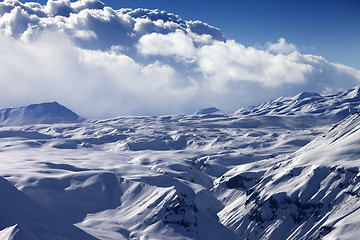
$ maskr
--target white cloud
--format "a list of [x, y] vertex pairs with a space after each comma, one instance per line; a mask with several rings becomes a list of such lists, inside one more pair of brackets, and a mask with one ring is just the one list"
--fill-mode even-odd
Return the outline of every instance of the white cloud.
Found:
[[274, 43], [268, 42], [265, 44], [267, 51], [277, 54], [288, 54], [294, 52], [298, 50], [296, 46], [295, 45], [291, 43], [287, 43], [285, 39], [283, 38], [279, 38], [277, 43]]
[[101, 1], [97, 0], [78, 0], [80, 1], [73, 2], [71, 3], [71, 7], [74, 9], [79, 12], [82, 10], [87, 9], [102, 9], [106, 6]]
[[268, 43], [265, 51], [245, 46], [232, 40], [226, 40], [220, 30], [199, 21], [185, 21], [176, 15], [157, 10], [139, 9], [135, 10], [127, 9], [113, 10], [97, 0], [67, 1], [49, 1], [45, 7], [35, 3], [23, 4], [16, 0], [8, 0], [0, 3], [0, 107], [9, 107], [37, 102], [57, 100], [85, 117], [105, 117], [125, 115], [192, 113], [203, 107], [216, 106], [226, 112], [234, 111], [242, 106], [258, 104], [281, 95], [294, 95], [302, 91], [337, 91], [352, 87], [360, 83], [360, 72], [352, 68], [329, 62], [322, 57], [298, 53], [295, 45], [287, 43], [285, 39], [279, 39], [278, 43]]
[[45, 10], [49, 15], [50, 16], [54, 17], [55, 16], [59, 16], [68, 17], [73, 11], [72, 7], [71, 6], [70, 0], [48, 0], [46, 5]]
[[222, 33], [219, 29], [209, 25], [200, 21], [190, 21], [186, 22], [187, 27], [191, 30], [189, 31], [198, 35], [210, 35], [215, 40], [221, 41], [225, 41], [226, 39]]
[[286, 83], [295, 84], [301, 84], [306, 82], [306, 74], [311, 73], [313, 69], [311, 65], [304, 63], [300, 63], [292, 60], [286, 56], [282, 55], [273, 55], [267, 52], [258, 50], [250, 47], [248, 48], [234, 41], [229, 40], [225, 42], [214, 42], [214, 44], [201, 47], [199, 51], [199, 68], [209, 78], [214, 80], [220, 84], [226, 83], [227, 81], [244, 82], [259, 82], [265, 85], [265, 86], [276, 87]]
[[186, 59], [190, 59], [194, 57], [195, 51], [195, 47], [194, 47], [192, 39], [187, 36], [183, 31], [179, 30], [168, 34], [153, 33], [145, 35], [139, 39], [139, 42], [137, 47], [139, 52], [145, 56], [149, 55], [176, 56], [181, 57]]
[[89, 40], [93, 38], [96, 39], [97, 37], [97, 35], [92, 31], [82, 30], [79, 30], [75, 31], [75, 36], [80, 39], [83, 40]]
[[1, 107], [14, 106], [36, 102], [51, 101], [56, 100], [70, 107], [84, 116], [91, 117], [107, 117], [125, 114], [161, 114], [185, 111], [194, 90], [191, 86], [181, 86], [177, 84], [178, 79], [177, 72], [170, 66], [157, 62], [146, 65], [138, 63], [128, 56], [110, 51], [106, 52], [98, 50], [87, 50], [76, 47], [66, 35], [55, 33], [45, 33], [39, 38], [31, 42], [9, 39], [1, 35], [0, 55], [7, 57], [0, 59], [0, 97]]
[[15, 38], [21, 37], [22, 34], [32, 25], [36, 25], [39, 21], [38, 17], [34, 15], [31, 15], [31, 16], [20, 7], [16, 5], [10, 12], [6, 13], [4, 13], [0, 19], [0, 28], [3, 32], [6, 35], [10, 37], [17, 37]]
[[[0, 31], [4, 32], [6, 30], [8, 35], [31, 38], [39, 32], [49, 30], [59, 30], [64, 31], [71, 37], [77, 40], [77, 44], [85, 48], [100, 49], [104, 50], [109, 49], [114, 45], [123, 45], [133, 47], [136, 45], [139, 38], [146, 34], [157, 33], [165, 34], [181, 30], [189, 34], [196, 34], [200, 39], [209, 41], [208, 36], [217, 40], [223, 40], [225, 39], [220, 30], [199, 21], [185, 21], [176, 15], [157, 10], [137, 9], [133, 10], [127, 9], [114, 10], [105, 6], [100, 0], [83, 0], [75, 2], [70, 2], [70, 0], [49, 0], [45, 7], [35, 3], [28, 3], [24, 4], [16, 0], [8, 0], [0, 3], [0, 19], [17, 19], [16, 24], [22, 26], [17, 28], [13, 27], [9, 29], [10, 23], [0, 25]], [[18, 19], [15, 12], [10, 12], [16, 8], [21, 8], [21, 12], [25, 19]], [[85, 32], [98, 37], [83, 37]], [[7, 16], [2, 16], [1, 13], [7, 13]]]

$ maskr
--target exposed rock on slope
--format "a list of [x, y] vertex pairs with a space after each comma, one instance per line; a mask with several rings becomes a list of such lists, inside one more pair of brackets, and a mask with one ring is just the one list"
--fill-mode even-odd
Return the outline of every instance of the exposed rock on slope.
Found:
[[355, 220], [360, 212], [360, 173], [359, 169], [360, 157], [358, 146], [360, 146], [360, 117], [357, 113], [350, 116], [324, 135], [320, 136], [312, 142], [285, 159], [280, 159], [271, 167], [263, 167], [257, 164], [249, 164], [233, 169], [220, 178], [214, 190], [219, 199], [224, 199], [223, 204], [227, 206], [219, 213], [220, 221], [241, 236], [251, 239], [333, 239], [339, 237], [343, 239], [356, 239], [360, 233], [359, 228], [360, 223]]

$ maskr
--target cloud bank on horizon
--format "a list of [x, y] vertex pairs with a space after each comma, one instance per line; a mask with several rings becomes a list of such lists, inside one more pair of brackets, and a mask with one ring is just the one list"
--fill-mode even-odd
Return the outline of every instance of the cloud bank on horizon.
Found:
[[233, 40], [226, 39], [220, 30], [200, 21], [184, 21], [179, 16], [158, 10], [138, 9], [124, 9], [114, 10], [98, 0], [83, 0], [72, 3], [68, 0], [48, 1], [45, 6], [34, 2], [22, 3], [17, 0], [6, 0], [0, 3], [0, 97], [1, 107], [14, 106], [46, 101], [58, 101], [85, 117], [112, 117], [120, 115], [150, 115], [192, 113], [204, 107], [215, 106], [226, 112], [232, 112], [243, 106], [253, 105], [282, 96], [290, 96], [302, 91], [328, 93], [348, 89], [360, 83], [360, 70], [330, 62], [319, 56], [301, 54], [295, 45], [282, 38], [276, 43], [268, 43], [262, 47], [247, 47]]

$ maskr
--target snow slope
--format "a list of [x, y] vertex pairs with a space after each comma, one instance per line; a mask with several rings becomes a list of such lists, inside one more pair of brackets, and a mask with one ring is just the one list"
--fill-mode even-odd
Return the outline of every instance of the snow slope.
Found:
[[95, 238], [85, 233], [68, 222], [66, 218], [62, 218], [51, 212], [51, 211], [44, 208], [38, 203], [28, 196], [17, 189], [11, 184], [3, 178], [0, 178], [0, 189], [1, 193], [0, 204], [0, 228], [3, 229], [0, 233], [1, 239], [50, 239], [95, 239]]
[[[112, 119], [79, 121], [48, 123], [37, 124], [49, 116], [40, 114], [25, 125], [8, 124], [0, 129], [0, 239], [50, 239], [62, 238], [69, 239], [288, 239], [356, 239], [358, 232], [359, 182], [359, 164], [360, 118], [357, 113], [359, 87], [343, 93], [322, 97], [316, 94], [301, 94], [282, 102], [284, 109], [280, 112], [269, 110], [275, 108], [274, 102], [266, 104], [247, 114], [223, 114], [202, 112], [197, 115], [138, 117], [120, 117]], [[351, 106], [355, 110], [343, 115], [336, 115], [343, 106]], [[309, 106], [325, 110], [320, 113], [314, 113]], [[334, 125], [334, 119], [347, 116], [344, 120]], [[293, 105], [302, 102], [298, 109]], [[66, 115], [58, 114], [66, 119]]]
[[[360, 207], [359, 196], [360, 183], [359, 166], [360, 157], [358, 147], [360, 143], [360, 115], [356, 113], [350, 116], [334, 128], [317, 138], [309, 144], [287, 157], [277, 160], [273, 166], [262, 166], [250, 164], [232, 169], [219, 179], [214, 189], [215, 195], [222, 200], [226, 207], [219, 213], [220, 221], [241, 236], [245, 236], [251, 239], [280, 239], [358, 239], [359, 220], [354, 220], [358, 217]], [[226, 196], [237, 196], [228, 200]]]

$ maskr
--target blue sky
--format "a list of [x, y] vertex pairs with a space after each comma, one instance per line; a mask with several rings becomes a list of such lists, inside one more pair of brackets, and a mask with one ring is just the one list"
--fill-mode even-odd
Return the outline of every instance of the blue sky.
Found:
[[[116, 9], [125, 7], [134, 8], [144, 8], [164, 10], [178, 15], [185, 20], [200, 20], [221, 29], [228, 39], [234, 39], [246, 46], [263, 45], [267, 42], [276, 42], [281, 36], [289, 42], [295, 44], [301, 52], [322, 56], [330, 61], [360, 69], [360, 1], [356, 0], [272, 0], [240, 0], [204, 1], [184, 0], [180, 1], [148, 0], [104, 0], [103, 3]], [[47, 1], [36, 1], [43, 4]]]
[[201, 20], [221, 29], [227, 38], [233, 39], [247, 46], [258, 44], [262, 45], [269, 41], [274, 42], [282, 36], [289, 42], [296, 44], [303, 52], [323, 56], [328, 60], [360, 69], [360, 0], [272, 0], [233, 0], [211, 1], [197, 1], [189, 0], [175, 1], [153, 0], [119, 0], [115, 1], [103, 1], [115, 8], [128, 7], [134, 8], [138, 7], [155, 8], [172, 12], [187, 20]]

